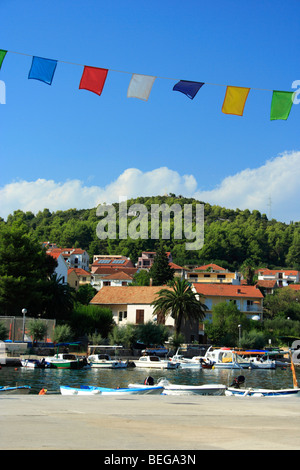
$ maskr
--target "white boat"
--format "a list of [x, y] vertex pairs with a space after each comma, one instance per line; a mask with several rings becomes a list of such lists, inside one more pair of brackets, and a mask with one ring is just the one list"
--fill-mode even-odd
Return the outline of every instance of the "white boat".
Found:
[[274, 369], [276, 368], [276, 364], [275, 360], [258, 358], [253, 358], [255, 359], [250, 359], [250, 362], [255, 369]]
[[83, 368], [86, 364], [83, 360], [79, 360], [76, 356], [76, 355], [68, 353], [59, 353], [54, 356], [49, 356], [44, 358], [45, 362], [51, 367], [61, 369], [79, 369]]
[[200, 360], [200, 357], [188, 358], [183, 357], [185, 356], [178, 354], [173, 355], [175, 356], [170, 357], [170, 361], [177, 363], [179, 363], [179, 367], [182, 368], [187, 369], [193, 369], [200, 370], [202, 367]]
[[180, 368], [189, 369], [193, 369], [198, 370], [204, 368], [212, 368], [212, 364], [204, 361], [202, 357], [200, 356], [195, 356], [191, 358], [187, 358], [182, 355], [178, 354], [178, 349], [176, 353], [176, 354], [169, 359], [173, 362], [178, 362]]
[[21, 363], [22, 367], [33, 369], [38, 368], [45, 368], [47, 365], [45, 361], [45, 360], [31, 359], [27, 358], [29, 359], [21, 359]]
[[124, 361], [116, 357], [112, 358], [109, 354], [103, 352], [103, 350], [113, 350], [116, 356], [116, 349], [122, 349], [122, 346], [114, 345], [103, 345], [89, 345], [89, 349], [90, 353], [88, 356], [88, 362], [91, 367], [94, 368], [116, 369], [125, 368], [128, 366], [128, 361]]
[[27, 394], [30, 392], [31, 388], [30, 386], [0, 386], [0, 396], [4, 395], [17, 394]]
[[60, 386], [60, 391], [62, 395], [80, 395], [84, 396], [93, 395], [108, 395], [113, 396], [126, 395], [130, 395], [161, 394], [165, 388], [159, 385], [155, 386], [143, 387], [138, 386], [133, 388], [117, 388], [117, 389], [101, 387], [85, 386], [78, 388], [71, 387], [67, 386]]
[[235, 378], [232, 384], [226, 389], [225, 394], [227, 396], [253, 397], [281, 397], [300, 396], [300, 389], [297, 382], [295, 372], [293, 378], [294, 387], [285, 389], [276, 389], [254, 388], [246, 388], [241, 386], [245, 381], [245, 376], [239, 376]]
[[240, 356], [233, 350], [229, 348], [224, 347], [220, 348], [216, 348], [210, 347], [206, 352], [206, 354], [201, 358], [206, 362], [213, 363], [213, 367], [217, 369], [243, 369], [254, 368], [249, 359], [245, 359]]
[[300, 396], [300, 388], [278, 389], [274, 389], [252, 388], [245, 388], [237, 389], [233, 387], [228, 387], [225, 393], [226, 396], [257, 397], [281, 397]]
[[155, 356], [141, 356], [138, 361], [134, 361], [136, 367], [141, 368], [163, 369], [176, 369], [179, 367], [179, 363], [168, 360], [163, 360], [159, 358], [161, 357]]
[[113, 359], [107, 354], [94, 354], [89, 356], [88, 357], [88, 362], [92, 368], [98, 368], [113, 369], [126, 368], [128, 364], [127, 361], [117, 360], [119, 359]]
[[[220, 395], [224, 395], [226, 390], [226, 386], [222, 384], [214, 384], [194, 385], [172, 384], [166, 379], [162, 377], [157, 383], [157, 385], [161, 385], [164, 388], [163, 395], [215, 395], [213, 396]], [[152, 385], [129, 384], [128, 386], [129, 388], [142, 387], [146, 388]]]

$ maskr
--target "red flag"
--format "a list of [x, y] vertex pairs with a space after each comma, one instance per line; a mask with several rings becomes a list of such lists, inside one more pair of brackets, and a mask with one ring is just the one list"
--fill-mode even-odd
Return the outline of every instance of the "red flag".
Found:
[[85, 89], [92, 92], [96, 93], [100, 96], [102, 92], [104, 86], [108, 71], [108, 69], [96, 68], [97, 67], [84, 66], [84, 70], [80, 82], [79, 89]]

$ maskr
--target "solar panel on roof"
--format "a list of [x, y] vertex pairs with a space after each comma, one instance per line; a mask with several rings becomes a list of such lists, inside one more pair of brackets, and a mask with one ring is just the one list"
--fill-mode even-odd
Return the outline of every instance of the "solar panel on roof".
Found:
[[111, 261], [111, 259], [101, 259], [96, 262], [99, 264], [109, 264]]
[[112, 264], [121, 264], [125, 263], [125, 260], [116, 260], [112, 261]]

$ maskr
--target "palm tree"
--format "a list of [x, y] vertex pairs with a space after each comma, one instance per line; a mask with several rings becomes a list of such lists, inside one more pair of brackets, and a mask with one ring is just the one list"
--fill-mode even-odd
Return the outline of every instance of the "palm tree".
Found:
[[175, 332], [177, 335], [180, 331], [183, 319], [187, 322], [200, 321], [204, 319], [207, 308], [197, 297], [197, 294], [193, 292], [190, 284], [184, 279], [176, 278], [171, 285], [172, 289], [164, 288], [158, 292], [158, 298], [150, 304], [154, 306], [153, 316], [161, 314], [165, 317], [169, 315], [175, 320]]

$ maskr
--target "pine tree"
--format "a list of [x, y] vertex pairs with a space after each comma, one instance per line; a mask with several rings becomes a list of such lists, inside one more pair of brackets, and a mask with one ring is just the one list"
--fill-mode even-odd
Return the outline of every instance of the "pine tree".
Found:
[[170, 267], [169, 262], [165, 249], [162, 244], [161, 244], [156, 252], [156, 255], [152, 266], [150, 269], [150, 278], [152, 278], [152, 285], [157, 286], [164, 285], [173, 280], [174, 274], [174, 270]]

